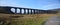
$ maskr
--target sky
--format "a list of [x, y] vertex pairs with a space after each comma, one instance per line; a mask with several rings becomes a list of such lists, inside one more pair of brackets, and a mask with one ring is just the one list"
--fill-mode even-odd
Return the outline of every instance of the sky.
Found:
[[8, 6], [19, 7], [28, 8], [37, 9], [41, 9], [45, 10], [52, 9], [60, 8], [60, 4], [59, 0], [0, 0], [0, 6]]

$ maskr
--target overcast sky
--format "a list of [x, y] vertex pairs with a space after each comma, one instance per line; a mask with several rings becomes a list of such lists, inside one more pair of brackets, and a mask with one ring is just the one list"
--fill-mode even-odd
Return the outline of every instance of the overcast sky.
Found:
[[11, 6], [18, 7], [22, 7], [26, 8], [24, 7], [28, 8], [41, 9], [45, 10], [50, 9], [60, 8], [60, 4], [58, 0], [0, 0], [0, 6]]

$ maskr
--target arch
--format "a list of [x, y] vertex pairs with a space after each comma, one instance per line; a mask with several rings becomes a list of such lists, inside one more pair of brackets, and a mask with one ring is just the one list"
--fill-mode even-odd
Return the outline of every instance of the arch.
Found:
[[15, 13], [15, 8], [11, 8], [11, 10], [10, 8], [11, 12]]
[[20, 9], [18, 7], [17, 9], [17, 13], [20, 13]]
[[32, 10], [32, 15], [34, 12], [34, 10]]
[[31, 10], [29, 10], [29, 15], [31, 12]]
[[24, 9], [22, 9], [22, 14], [24, 14]]

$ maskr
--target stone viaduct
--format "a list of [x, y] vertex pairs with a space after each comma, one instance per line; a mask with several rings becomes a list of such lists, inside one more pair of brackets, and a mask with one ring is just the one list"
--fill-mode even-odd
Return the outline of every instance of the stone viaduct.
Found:
[[[0, 7], [0, 13], [3, 13], [12, 14], [10, 13], [15, 14], [22, 14], [23, 11], [22, 10], [23, 8], [24, 12], [23, 14], [38, 14], [43, 11], [45, 10], [42, 10], [34, 9], [28, 8], [24, 8], [14, 7], [10, 7], [6, 6], [8, 7]], [[14, 8], [15, 10], [15, 12], [12, 12], [11, 9]], [[21, 10], [19, 11], [21, 12], [17, 13], [17, 9]], [[27, 9], [27, 13], [26, 11]]]
[[[31, 9], [31, 8], [20, 8], [20, 7], [0, 6], [0, 13], [6, 13], [6, 14], [42, 14], [42, 13], [56, 13], [56, 11], [51, 11], [51, 10], [39, 10], [39, 9]], [[15, 9], [15, 12], [13, 12], [10, 10], [13, 8]], [[19, 9], [20, 11], [19, 13], [17, 13], [17, 9]], [[22, 9], [24, 10], [22, 11]], [[27, 9], [27, 12], [26, 12]], [[24, 11], [24, 12], [23, 11]], [[22, 13], [23, 12], [23, 13]]]

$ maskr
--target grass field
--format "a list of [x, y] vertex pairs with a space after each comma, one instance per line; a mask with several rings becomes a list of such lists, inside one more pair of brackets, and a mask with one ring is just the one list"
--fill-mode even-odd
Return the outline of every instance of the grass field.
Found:
[[[56, 15], [54, 14], [32, 14], [26, 15], [28, 14], [23, 15], [15, 14], [0, 14], [0, 18], [4, 18], [9, 19], [6, 21], [11, 20], [11, 24], [9, 25], [42, 25], [42, 23], [52, 16]], [[17, 18], [10, 18], [10, 16], [21, 16]], [[24, 17], [21, 17], [22, 16]]]

